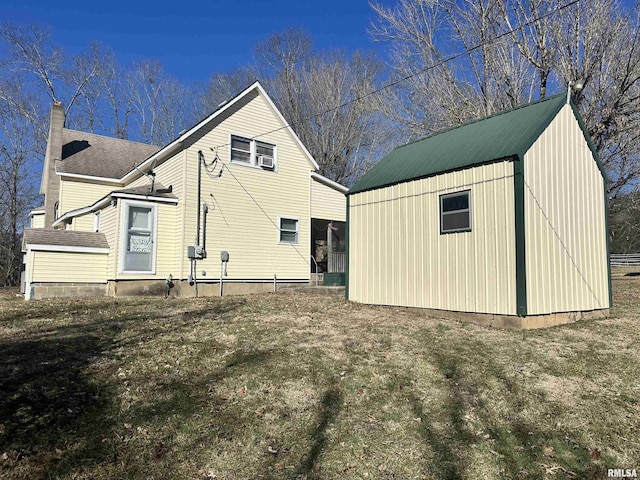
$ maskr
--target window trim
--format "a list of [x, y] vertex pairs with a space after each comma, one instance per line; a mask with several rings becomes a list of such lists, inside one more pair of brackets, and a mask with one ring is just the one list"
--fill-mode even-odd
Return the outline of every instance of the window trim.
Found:
[[[140, 274], [147, 275], [155, 275], [156, 271], [157, 235], [158, 233], [158, 211], [157, 204], [150, 202], [123, 200], [120, 203], [121, 207], [120, 218], [120, 224], [119, 273], [130, 275]], [[153, 220], [153, 227], [151, 237], [152, 244], [151, 259], [151, 270], [126, 270], [125, 266], [128, 225], [128, 219], [129, 211], [131, 206], [135, 207], [150, 208]]]
[[[300, 245], [300, 219], [296, 217], [290, 216], [278, 216], [278, 244], [287, 245]], [[287, 220], [292, 220], [296, 222], [296, 238], [295, 242], [283, 240], [281, 236], [283, 231], [282, 226], [282, 219]], [[284, 230], [287, 232], [292, 232], [292, 230]]]
[[[231, 164], [243, 166], [261, 170], [274, 172], [277, 171], [278, 162], [277, 159], [277, 145], [263, 140], [253, 139], [239, 135], [230, 134], [229, 149], [229, 160]], [[245, 162], [237, 160], [233, 160], [233, 150], [232, 146], [234, 138], [241, 141], [249, 142], [250, 146], [250, 155], [249, 162]], [[257, 147], [259, 143], [273, 148], [273, 168], [262, 167], [258, 165]]]
[[[472, 201], [471, 189], [463, 190], [445, 194], [441, 194], [439, 197], [439, 219], [440, 233], [441, 235], [455, 233], [469, 232], [473, 230], [472, 214], [473, 210]], [[468, 212], [469, 222], [469, 226], [464, 228], [450, 229], [445, 230], [443, 227], [443, 219], [444, 215], [456, 213], [460, 213], [462, 212]], [[466, 209], [453, 210], [449, 212], [443, 212], [443, 201], [447, 198], [463, 195], [461, 194], [466, 194], [468, 198], [468, 208]]]

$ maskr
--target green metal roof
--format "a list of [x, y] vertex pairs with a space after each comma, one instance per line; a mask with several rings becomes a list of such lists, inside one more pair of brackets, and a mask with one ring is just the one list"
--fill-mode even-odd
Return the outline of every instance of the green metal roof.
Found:
[[[387, 186], [448, 171], [457, 170], [517, 155], [522, 159], [525, 153], [542, 133], [566, 103], [566, 94], [560, 94], [504, 112], [472, 122], [396, 148], [380, 161], [349, 190], [350, 194]], [[586, 137], [592, 147], [589, 137], [585, 131]]]

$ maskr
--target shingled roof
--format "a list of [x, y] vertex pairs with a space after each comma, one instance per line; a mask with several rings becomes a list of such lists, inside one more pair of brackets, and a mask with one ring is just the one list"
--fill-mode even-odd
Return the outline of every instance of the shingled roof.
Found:
[[104, 248], [110, 248], [104, 233], [67, 230], [60, 230], [36, 228], [26, 228], [24, 232], [23, 240], [25, 245], [47, 245], [73, 247]]
[[[449, 171], [461, 169], [496, 160], [518, 156], [522, 157], [566, 103], [566, 94], [561, 94], [472, 122], [396, 148], [380, 161], [349, 190], [350, 194], [392, 185]], [[584, 126], [578, 116], [577, 118], [584, 130]]]
[[110, 178], [121, 178], [132, 169], [134, 164], [139, 164], [158, 151], [161, 147], [67, 129], [63, 129], [62, 160], [56, 161], [56, 172]]

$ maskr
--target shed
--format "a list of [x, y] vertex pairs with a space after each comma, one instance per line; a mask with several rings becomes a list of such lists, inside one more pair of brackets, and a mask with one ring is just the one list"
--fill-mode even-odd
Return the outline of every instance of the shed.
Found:
[[596, 151], [576, 107], [561, 94], [460, 126], [394, 149], [348, 191], [348, 240], [347, 298], [355, 302], [425, 308], [447, 316], [467, 317], [486, 325], [528, 328], [566, 323], [588, 316], [605, 316], [612, 303], [608, 253], [606, 177]]

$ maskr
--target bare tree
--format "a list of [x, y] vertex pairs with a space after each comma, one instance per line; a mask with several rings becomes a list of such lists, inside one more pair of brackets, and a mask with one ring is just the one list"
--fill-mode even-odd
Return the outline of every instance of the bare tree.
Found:
[[194, 121], [195, 103], [187, 100], [195, 96], [181, 83], [165, 74], [161, 64], [157, 61], [144, 61], [136, 64], [134, 69], [130, 72], [127, 78], [128, 89], [131, 96], [132, 118], [138, 129], [136, 138], [143, 142], [156, 145], [162, 145], [174, 139], [181, 130]]
[[640, 177], [639, 147], [640, 75], [640, 43], [637, 13], [615, 0], [595, 0], [564, 6], [552, 0], [399, 0], [394, 8], [378, 3], [371, 4], [378, 17], [371, 30], [375, 39], [390, 43], [394, 78], [405, 79], [387, 93], [382, 106], [385, 113], [405, 127], [408, 136], [417, 137], [554, 93], [566, 91], [569, 80], [584, 79], [585, 89], [573, 98], [581, 112], [601, 158], [613, 180], [610, 189], [614, 193], [635, 185]]
[[378, 18], [371, 31], [375, 40], [390, 42], [393, 68], [392, 78], [398, 81], [397, 88], [388, 90], [383, 107], [386, 113], [404, 126], [409, 137], [420, 137], [438, 130], [515, 106], [525, 100], [533, 85], [526, 61], [521, 58], [512, 42], [502, 36], [505, 29], [500, 0], [444, 0], [438, 1], [400, 0], [394, 8], [377, 3], [371, 4]]
[[97, 44], [92, 44], [87, 52], [75, 56], [69, 61], [60, 48], [52, 48], [48, 29], [35, 25], [27, 27], [15, 24], [1, 24], [0, 29], [0, 39], [8, 49], [8, 57], [2, 62], [2, 66], [13, 73], [21, 75], [27, 86], [31, 86], [43, 93], [52, 102], [61, 101], [65, 107], [65, 117], [68, 123], [71, 118], [70, 114], [73, 110], [76, 103], [85, 93], [91, 83], [95, 81], [101, 72], [101, 65], [102, 59]]
[[322, 174], [340, 183], [352, 184], [388, 150], [393, 129], [388, 120], [381, 112], [377, 97], [373, 93], [379, 83], [384, 67], [374, 55], [357, 52], [351, 55], [338, 51], [314, 52], [311, 38], [304, 30], [289, 28], [260, 41], [254, 49], [255, 64], [241, 67], [227, 73], [218, 73], [211, 78], [205, 100], [207, 113], [218, 106], [221, 101], [227, 100], [257, 79], [262, 82], [284, 116], [318, 163]]
[[29, 119], [38, 116], [37, 108], [33, 98], [21, 91], [18, 83], [3, 82], [0, 86], [0, 155], [0, 285], [16, 285], [19, 280], [19, 272], [22, 261], [20, 236], [26, 221], [28, 212], [35, 194], [32, 181], [34, 173], [29, 161], [37, 154], [39, 133], [35, 131], [34, 123]]
[[200, 103], [197, 109], [203, 117], [207, 115], [220, 104], [228, 100], [256, 81], [259, 76], [255, 66], [248, 65], [237, 68], [228, 72], [219, 72], [213, 75], [203, 90], [202, 96], [198, 99]]

